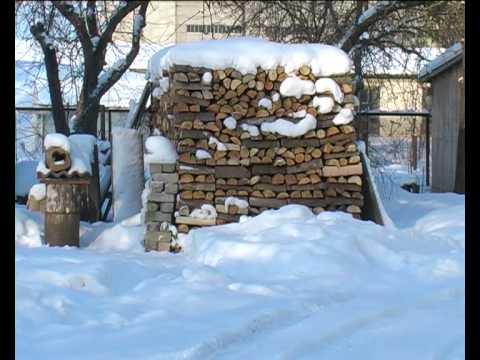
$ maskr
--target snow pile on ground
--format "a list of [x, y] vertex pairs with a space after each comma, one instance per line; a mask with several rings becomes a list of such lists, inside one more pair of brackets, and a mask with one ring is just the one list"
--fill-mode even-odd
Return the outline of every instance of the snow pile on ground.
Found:
[[197, 41], [179, 44], [160, 50], [150, 59], [148, 69], [149, 80], [156, 81], [162, 77], [162, 72], [175, 64], [205, 67], [215, 69], [223, 69], [231, 67], [244, 74], [251, 73], [256, 73], [258, 67], [269, 69], [282, 65], [287, 73], [292, 73], [303, 65], [310, 65], [312, 72], [315, 76], [328, 76], [336, 74], [345, 74], [350, 71], [352, 63], [347, 54], [337, 47], [323, 44], [291, 44], [277, 43], [251, 37], [235, 37], [230, 39]]
[[292, 137], [296, 137], [301, 136], [307, 133], [307, 132], [316, 128], [317, 124], [316, 118], [310, 114], [306, 114], [304, 118], [297, 123], [293, 123], [291, 121], [280, 118], [272, 122], [265, 122], [261, 124], [261, 131], [266, 132], [277, 133], [284, 136]]
[[148, 137], [145, 143], [145, 147], [146, 153], [144, 157], [145, 159], [145, 163], [175, 163], [178, 156], [175, 147], [169, 139], [163, 136], [157, 135], [159, 136], [152, 136]]
[[38, 163], [37, 161], [26, 161], [16, 162], [15, 167], [15, 196], [27, 196], [32, 186], [37, 183], [36, 170]]
[[43, 200], [46, 196], [46, 184], [34, 184], [31, 188], [29, 192], [29, 197], [33, 197], [34, 199], [38, 201]]
[[[117, 224], [81, 224], [81, 249], [16, 246], [16, 359], [71, 359], [246, 359], [286, 358], [291, 359], [465, 359], [465, 268], [464, 197], [452, 194], [409, 194], [409, 198], [409, 206], [427, 211], [420, 216], [413, 211], [396, 212], [393, 218], [396, 223], [411, 224], [400, 229], [382, 227], [370, 222], [355, 220], [349, 214], [326, 212], [316, 215], [302, 205], [291, 205], [265, 212], [254, 218], [243, 217], [241, 222], [193, 230], [181, 239], [185, 251], [179, 254], [143, 252], [140, 246], [143, 229], [138, 215]], [[16, 220], [33, 219], [36, 214], [22, 210], [16, 213]]]
[[41, 234], [43, 230], [40, 220], [40, 214], [35, 214], [27, 210], [25, 207], [15, 205], [15, 244], [18, 245], [30, 247], [38, 247], [42, 245], [42, 241]]
[[90, 243], [89, 248], [98, 250], [109, 251], [131, 251], [140, 253], [144, 252], [143, 242], [144, 232], [144, 227], [142, 223], [140, 214], [137, 214], [125, 220], [124, 220], [119, 223], [107, 228], [102, 232], [99, 235], [95, 240]]

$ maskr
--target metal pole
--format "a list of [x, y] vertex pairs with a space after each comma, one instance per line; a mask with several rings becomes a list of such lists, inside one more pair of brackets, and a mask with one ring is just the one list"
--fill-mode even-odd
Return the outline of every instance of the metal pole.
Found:
[[100, 136], [101, 140], [105, 140], [105, 107], [103, 104], [101, 107], [101, 113], [100, 130]]
[[110, 144], [112, 141], [111, 135], [112, 131], [112, 122], [111, 113], [111, 109], [108, 109], [108, 134]]
[[426, 185], [430, 187], [430, 120], [431, 118], [432, 117], [428, 116], [424, 119], [426, 119]]
[[365, 118], [366, 120], [366, 126], [365, 143], [365, 151], [368, 158], [369, 150], [369, 118], [367, 114]]

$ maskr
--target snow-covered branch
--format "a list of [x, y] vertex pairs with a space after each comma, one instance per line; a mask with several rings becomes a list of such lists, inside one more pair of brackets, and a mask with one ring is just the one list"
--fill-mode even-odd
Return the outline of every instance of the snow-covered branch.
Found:
[[357, 42], [362, 34], [372, 25], [381, 19], [398, 10], [420, 6], [424, 3], [421, 1], [381, 1], [369, 8], [368, 8], [346, 32], [342, 39], [338, 42], [337, 46], [343, 49], [344, 51], [349, 52]]

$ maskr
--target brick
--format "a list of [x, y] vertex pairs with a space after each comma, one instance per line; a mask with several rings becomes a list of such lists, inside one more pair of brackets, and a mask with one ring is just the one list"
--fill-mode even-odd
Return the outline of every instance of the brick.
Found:
[[164, 213], [173, 213], [174, 209], [174, 203], [161, 203], [160, 206], [160, 211]]
[[153, 212], [147, 212], [145, 216], [146, 221], [149, 222], [151, 221], [156, 222], [172, 222], [172, 215], [171, 213]]
[[175, 198], [175, 195], [173, 194], [159, 193], [150, 193], [147, 198], [147, 201], [160, 202], [174, 202]]
[[153, 174], [152, 176], [152, 180], [166, 183], [177, 183], [178, 181], [178, 174], [174, 173], [170, 174], [161, 173], [163, 174]]
[[150, 184], [150, 189], [154, 192], [163, 192], [165, 184], [163, 183], [165, 182], [157, 181], [151, 181]]
[[165, 183], [165, 187], [164, 191], [168, 194], [175, 194], [177, 193], [179, 188], [177, 183], [167, 183], [166, 185]]

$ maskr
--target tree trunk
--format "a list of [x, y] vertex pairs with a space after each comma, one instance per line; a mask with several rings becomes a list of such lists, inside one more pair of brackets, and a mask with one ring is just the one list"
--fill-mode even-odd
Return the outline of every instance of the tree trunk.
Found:
[[35, 39], [40, 43], [44, 54], [44, 59], [52, 108], [52, 114], [54, 122], [55, 130], [57, 133], [61, 133], [68, 136], [70, 132], [65, 115], [59, 77], [59, 70], [55, 47], [52, 46], [47, 40], [44, 27], [42, 23], [38, 23], [30, 28], [30, 30]]
[[97, 137], [97, 129], [98, 115], [100, 107], [98, 99], [91, 97], [90, 96], [89, 100], [81, 99], [77, 106], [77, 113], [74, 125], [74, 129], [76, 133], [84, 133], [93, 135]]

